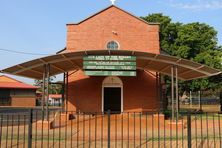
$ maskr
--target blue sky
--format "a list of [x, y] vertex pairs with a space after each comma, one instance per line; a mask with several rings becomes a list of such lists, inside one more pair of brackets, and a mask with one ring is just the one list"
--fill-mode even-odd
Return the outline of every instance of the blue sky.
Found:
[[[13, 65], [46, 55], [53, 54], [57, 51], [65, 47], [66, 37], [66, 24], [72, 22], [77, 22], [97, 12], [111, 4], [110, 0], [0, 0], [0, 69], [3, 69]], [[214, 27], [218, 32], [218, 36], [219, 44], [222, 45], [222, 0], [117, 0], [115, 5], [137, 16], [145, 16], [152, 13], [162, 13], [171, 17], [174, 22], [178, 21], [183, 23], [198, 22], [206, 23]], [[6, 52], [1, 50], [2, 49], [13, 50], [23, 52], [42, 54], [43, 55], [29, 55]], [[33, 81], [28, 79], [20, 78], [18, 79], [32, 84]]]

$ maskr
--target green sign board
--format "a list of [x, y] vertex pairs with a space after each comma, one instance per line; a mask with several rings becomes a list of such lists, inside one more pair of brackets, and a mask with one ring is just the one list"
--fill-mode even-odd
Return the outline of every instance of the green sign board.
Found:
[[117, 70], [115, 69], [120, 70], [136, 70], [136, 66], [96, 66], [98, 65], [92, 66], [85, 66], [84, 64], [83, 69], [84, 69], [88, 70], [86, 69], [90, 70], [88, 69], [104, 70]]
[[136, 76], [136, 71], [85, 71], [85, 74], [89, 76]]
[[85, 56], [83, 59], [83, 68], [85, 72], [86, 75], [93, 76], [136, 76], [136, 57], [134, 56], [126, 56], [108, 55], [96, 56], [95, 54], [94, 56], [90, 55], [91, 56]]
[[84, 61], [83, 64], [85, 66], [136, 66], [136, 62], [132, 62], [131, 60], [131, 62], [127, 62], [123, 61], [125, 62], [113, 61]]
[[85, 61], [135, 61], [136, 59], [136, 57], [134, 56], [115, 56], [111, 55], [109, 56], [86, 56], [82, 59]]

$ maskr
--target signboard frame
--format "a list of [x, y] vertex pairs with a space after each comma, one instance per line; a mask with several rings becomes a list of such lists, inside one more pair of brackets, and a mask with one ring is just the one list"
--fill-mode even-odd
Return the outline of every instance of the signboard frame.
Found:
[[83, 58], [83, 67], [85, 75], [92, 76], [136, 76], [136, 56], [128, 56], [122, 55], [124, 56], [118, 55], [89, 55], [84, 57]]

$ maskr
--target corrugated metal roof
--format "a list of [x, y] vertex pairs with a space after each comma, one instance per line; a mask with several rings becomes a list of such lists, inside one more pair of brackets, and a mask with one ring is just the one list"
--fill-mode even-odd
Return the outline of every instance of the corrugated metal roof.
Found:
[[171, 75], [171, 66], [178, 66], [178, 75], [179, 79], [185, 80], [189, 80], [217, 75], [221, 73], [221, 71], [192, 61], [173, 56], [158, 54], [143, 52], [136, 51], [120, 50], [82, 50], [84, 51], [71, 52], [67, 52], [55, 55], [45, 57], [33, 60], [20, 64], [2, 70], [3, 73], [6, 73], [36, 79], [42, 79], [43, 68], [44, 64], [51, 64], [50, 75], [56, 75], [62, 73], [79, 69], [82, 69], [83, 63], [83, 57], [86, 55], [133, 55], [137, 57], [137, 69], [141, 69], [153, 71], [168, 75]]

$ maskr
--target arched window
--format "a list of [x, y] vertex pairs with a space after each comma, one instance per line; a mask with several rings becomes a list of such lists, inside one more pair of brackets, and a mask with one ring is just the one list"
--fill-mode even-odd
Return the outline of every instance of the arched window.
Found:
[[107, 49], [110, 50], [118, 50], [119, 49], [119, 45], [118, 42], [114, 41], [111, 41], [107, 43]]

